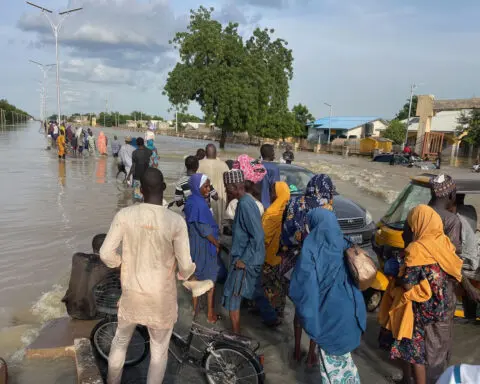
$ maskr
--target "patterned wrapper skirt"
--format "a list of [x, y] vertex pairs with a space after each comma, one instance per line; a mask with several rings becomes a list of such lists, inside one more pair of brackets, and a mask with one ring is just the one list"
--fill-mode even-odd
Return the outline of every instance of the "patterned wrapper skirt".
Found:
[[278, 317], [283, 317], [286, 303], [286, 299], [288, 292], [288, 281], [281, 273], [281, 265], [272, 266], [266, 263], [265, 263], [263, 267], [262, 282], [263, 288], [266, 296], [270, 303], [277, 313]]
[[349, 384], [360, 384], [360, 379], [357, 368], [350, 353], [339, 356], [330, 355], [328, 354], [320, 348], [318, 348], [319, 356], [320, 370], [322, 379], [322, 383]]

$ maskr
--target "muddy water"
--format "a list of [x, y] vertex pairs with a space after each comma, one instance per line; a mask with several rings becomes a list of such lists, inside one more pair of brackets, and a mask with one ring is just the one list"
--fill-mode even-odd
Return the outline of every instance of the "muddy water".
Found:
[[[34, 376], [38, 382], [55, 382], [59, 372], [70, 371], [69, 362], [58, 362], [55, 369], [45, 371], [45, 381], [39, 381], [37, 370], [22, 362], [22, 348], [34, 339], [41, 324], [53, 318], [64, 315], [65, 311], [60, 301], [65, 291], [72, 254], [77, 251], [89, 251], [92, 237], [98, 233], [106, 232], [113, 216], [119, 209], [131, 204], [131, 192], [116, 181], [116, 165], [112, 157], [67, 158], [66, 162], [59, 162], [54, 151], [45, 150], [46, 144], [44, 136], [38, 132], [39, 125], [35, 123], [0, 130], [0, 170], [3, 180], [0, 196], [2, 203], [0, 219], [0, 321], [0, 356], [7, 356], [12, 366], [16, 383], [31, 383]], [[316, 171], [330, 174], [334, 179], [340, 192], [346, 196], [357, 201], [371, 211], [375, 219], [379, 218], [411, 176], [422, 172], [418, 170], [372, 163], [366, 159], [321, 155], [309, 153], [296, 153], [297, 162]], [[156, 143], [161, 157], [160, 166], [165, 175], [167, 183], [166, 199], [171, 201], [175, 182], [184, 172], [183, 159], [185, 155], [194, 154], [197, 148], [205, 146], [205, 142], [157, 135]], [[258, 157], [258, 148], [230, 145], [227, 152], [218, 154], [224, 159], [231, 158], [243, 152]], [[117, 134], [121, 140], [126, 134], [139, 135], [121, 130]], [[455, 169], [446, 169], [451, 173], [465, 173], [466, 171]], [[111, 139], [115, 131], [106, 128], [105, 132]], [[62, 382], [69, 382], [62, 375]]]

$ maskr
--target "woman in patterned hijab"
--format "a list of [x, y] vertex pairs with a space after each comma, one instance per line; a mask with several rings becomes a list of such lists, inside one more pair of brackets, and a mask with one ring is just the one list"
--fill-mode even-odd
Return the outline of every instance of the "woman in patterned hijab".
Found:
[[286, 209], [282, 235], [282, 244], [288, 247], [297, 246], [301, 247], [303, 241], [307, 235], [307, 214], [312, 209], [320, 207], [333, 211], [333, 197], [335, 190], [333, 183], [329, 176], [324, 174], [316, 174], [308, 183], [304, 196], [297, 198], [292, 198], [289, 203]]

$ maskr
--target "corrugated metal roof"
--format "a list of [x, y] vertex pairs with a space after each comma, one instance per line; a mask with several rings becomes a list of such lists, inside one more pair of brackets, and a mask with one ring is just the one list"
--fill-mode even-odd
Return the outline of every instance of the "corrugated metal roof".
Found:
[[[332, 116], [331, 121], [331, 129], [338, 129], [349, 130], [377, 120], [381, 120], [381, 117], [355, 116], [342, 117], [338, 116]], [[314, 128], [323, 129], [329, 127], [329, 117], [324, 117], [313, 122]]]

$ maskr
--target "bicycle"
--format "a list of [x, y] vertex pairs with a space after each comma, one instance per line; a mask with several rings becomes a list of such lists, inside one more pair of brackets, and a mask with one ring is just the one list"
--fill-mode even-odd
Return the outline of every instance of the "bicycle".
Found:
[[[263, 368], [263, 355], [256, 354], [261, 344], [248, 338], [228, 331], [208, 328], [200, 325], [193, 319], [188, 335], [182, 336], [174, 330], [170, 339], [169, 354], [179, 364], [178, 371], [185, 365], [189, 365], [203, 373], [208, 384], [229, 384], [240, 383], [263, 384], [265, 380], [265, 374]], [[105, 313], [105, 318], [92, 330], [91, 337], [92, 344], [100, 357], [107, 361], [110, 350], [111, 343], [116, 331], [117, 323], [116, 315], [117, 311], [117, 302], [121, 294], [120, 280], [118, 274], [109, 276], [93, 289], [98, 311]], [[134, 334], [128, 348], [125, 362], [126, 366], [136, 365], [145, 359], [149, 351], [149, 335], [146, 327], [140, 325], [135, 328]], [[194, 339], [199, 339], [202, 343], [201, 347], [196, 348], [193, 344]]]

